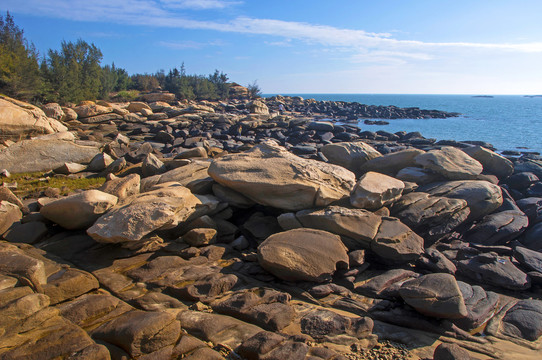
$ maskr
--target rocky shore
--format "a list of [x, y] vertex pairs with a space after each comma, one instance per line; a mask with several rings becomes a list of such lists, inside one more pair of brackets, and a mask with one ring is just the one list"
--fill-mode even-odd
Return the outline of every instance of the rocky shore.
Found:
[[[496, 153], [490, 144], [430, 140], [417, 133], [372, 132], [346, 122], [357, 118], [446, 117], [454, 114], [410, 108], [372, 107], [354, 103], [324, 102], [279, 96], [252, 101], [206, 102], [177, 101], [172, 94], [156, 92], [129, 103], [88, 102], [66, 107], [51, 103], [39, 108], [0, 95], [0, 174], [3, 183], [0, 194], [0, 359], [523, 359], [539, 359], [542, 346], [542, 158], [529, 154], [506, 157]], [[64, 179], [86, 185], [78, 189], [55, 188], [47, 185]], [[24, 191], [15, 179], [35, 180], [36, 188]], [[98, 185], [88, 186], [90, 179], [101, 179]]]

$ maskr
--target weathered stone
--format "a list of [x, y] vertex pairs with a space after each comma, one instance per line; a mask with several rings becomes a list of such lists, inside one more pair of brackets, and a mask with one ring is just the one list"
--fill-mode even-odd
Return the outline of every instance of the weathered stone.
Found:
[[362, 165], [371, 160], [382, 156], [379, 152], [369, 145], [363, 142], [343, 142], [339, 143], [329, 144], [322, 147], [321, 151], [332, 164], [339, 165], [349, 170], [357, 173], [360, 172]]
[[423, 154], [416, 156], [415, 162], [423, 167], [431, 170], [436, 173], [441, 175], [450, 180], [463, 180], [472, 179], [481, 173], [483, 169], [482, 164], [455, 147], [444, 147], [439, 150], [431, 150]]
[[99, 153], [91, 160], [87, 168], [88, 171], [95, 172], [99, 172], [104, 170], [114, 161], [111, 157], [111, 156], [106, 153]]
[[418, 276], [419, 275], [409, 270], [399, 269], [393, 269], [373, 277], [368, 281], [355, 287], [355, 292], [367, 296], [375, 298], [388, 298], [399, 297], [399, 294], [398, 290], [403, 283]]
[[472, 286], [464, 282], [458, 281], [458, 284], [462, 294], [467, 310], [467, 316], [461, 319], [455, 320], [454, 323], [459, 326], [459, 327], [468, 331], [478, 328], [492, 317], [497, 309], [499, 302], [499, 296], [496, 292], [485, 291], [481, 286]]
[[502, 321], [502, 332], [507, 335], [532, 341], [538, 340], [542, 335], [542, 301], [538, 300], [526, 299], [528, 300], [520, 300], [507, 312]]
[[46, 218], [54, 222], [67, 229], [85, 229], [91, 225], [103, 214], [113, 207], [119, 199], [115, 196], [98, 190], [88, 190], [81, 193], [73, 195], [54, 201], [48, 203], [40, 209], [40, 213]]
[[529, 270], [536, 271], [542, 273], [542, 252], [532, 250], [519, 246], [517, 246], [514, 251], [514, 257], [524, 266]]
[[258, 247], [258, 259], [261, 266], [274, 275], [284, 280], [291, 281], [308, 281], [321, 282], [329, 279], [338, 267], [348, 267], [348, 257], [346, 248], [342, 243], [339, 236], [321, 230], [307, 229], [295, 229], [272, 235]]
[[527, 231], [520, 241], [524, 245], [528, 248], [535, 251], [542, 251], [542, 222], [536, 224]]
[[29, 256], [25, 254], [15, 246], [9, 245], [4, 245], [0, 247], [0, 274], [16, 277], [21, 282], [31, 285], [34, 289], [41, 290], [43, 285], [46, 284], [47, 280], [45, 269], [45, 265], [42, 261]]
[[143, 102], [133, 101], [135, 102], [130, 102], [130, 103], [127, 108], [128, 111], [132, 113], [136, 113], [141, 111], [142, 109], [146, 109], [151, 110], [150, 106], [144, 102]]
[[443, 343], [436, 347], [433, 356], [433, 360], [471, 360], [469, 353], [458, 345], [449, 343]]
[[316, 339], [321, 339], [328, 336], [347, 334], [359, 338], [363, 338], [372, 333], [373, 325], [373, 320], [367, 317], [352, 318], [341, 315], [329, 310], [323, 309], [316, 309], [304, 315], [300, 321], [302, 334], [304, 333]]
[[513, 174], [514, 169], [513, 162], [500, 155], [492, 151], [480, 146], [474, 146], [472, 147], [465, 148], [461, 150], [471, 157], [480, 162], [483, 166], [484, 172], [486, 172], [497, 176], [498, 178], [503, 179]]
[[176, 154], [175, 159], [181, 159], [202, 158], [208, 158], [207, 150], [203, 147], [196, 147], [194, 148], [185, 150], [181, 152], [177, 155]]
[[388, 263], [404, 263], [416, 260], [424, 251], [424, 240], [407, 226], [399, 221], [399, 219], [390, 217], [383, 217], [377, 234], [373, 242], [370, 243], [371, 250]]
[[99, 152], [99, 148], [92, 146], [86, 146], [78, 145], [71, 141], [38, 139], [21, 141], [5, 149], [0, 150], [0, 168], [6, 168], [12, 173], [44, 171], [60, 167], [66, 162], [87, 163]]
[[0, 202], [0, 234], [5, 233], [13, 224], [21, 219], [22, 215], [21, 211], [18, 206], [2, 199]]
[[512, 290], [523, 290], [528, 289], [531, 285], [529, 277], [512, 263], [509, 258], [500, 256], [494, 253], [487, 253], [478, 255], [467, 260], [457, 261], [458, 269], [462, 274], [483, 284], [487, 284]]
[[53, 305], [76, 297], [95, 289], [99, 288], [99, 284], [96, 278], [89, 273], [83, 271], [78, 269], [68, 269], [65, 271], [61, 271], [61, 275], [55, 274], [44, 287], [44, 292], [50, 299], [50, 303]]
[[384, 206], [388, 206], [400, 198], [405, 184], [401, 181], [386, 175], [374, 172], [368, 172], [363, 175], [356, 184], [350, 197], [350, 201], [353, 206], [359, 208], [363, 208], [371, 210], [375, 210]]
[[105, 114], [112, 113], [113, 111], [112, 107], [108, 107], [91, 103], [92, 104], [81, 105], [73, 108], [73, 109], [77, 114], [79, 119]]
[[188, 188], [194, 193], [203, 194], [210, 193], [214, 181], [209, 177], [208, 170], [211, 162], [195, 160], [188, 164], [166, 172], [160, 175], [151, 176], [143, 179], [141, 182], [141, 187], [142, 191], [146, 191], [154, 185], [171, 182], [177, 182]]
[[[51, 134], [56, 132], [67, 131], [67, 128], [61, 123], [53, 118], [47, 117], [43, 111], [37, 107], [27, 103], [13, 99], [0, 94], [0, 135], [17, 137], [22, 136], [26, 136], [42, 134]], [[1, 169], [6, 166], [0, 166]]]
[[250, 113], [255, 114], [267, 115], [269, 114], [269, 110], [266, 104], [263, 102], [259, 100], [255, 100], [246, 105], [248, 109], [249, 109]]
[[139, 194], [125, 200], [124, 205], [113, 210], [99, 218], [94, 225], [86, 231], [89, 235], [99, 242], [113, 243], [138, 241], [153, 231], [170, 229], [187, 220], [196, 210], [196, 206], [202, 203], [186, 188], [172, 182], [169, 187], [167, 183], [155, 190]]
[[54, 172], [58, 174], [62, 174], [66, 175], [78, 173], [86, 170], [88, 166], [80, 164], [71, 162], [67, 162], [62, 165], [61, 166], [54, 169]]
[[48, 228], [44, 223], [40, 222], [30, 222], [14, 226], [5, 233], [3, 237], [8, 241], [14, 243], [22, 243], [33, 244], [40, 241], [46, 236], [48, 232]]
[[432, 183], [443, 180], [442, 176], [435, 173], [430, 170], [416, 167], [406, 167], [397, 172], [396, 178], [406, 182], [406, 181], [415, 183], [419, 185], [424, 185]]
[[415, 149], [406, 149], [381, 156], [373, 158], [362, 165], [360, 170], [363, 172], [373, 171], [392, 176], [394, 176], [402, 169], [409, 167], [415, 167], [416, 165], [413, 158], [425, 152], [423, 150]]
[[522, 212], [514, 210], [509, 210], [487, 215], [478, 223], [465, 235], [465, 239], [469, 242], [485, 245], [505, 245], [522, 234], [529, 224], [528, 218]]
[[152, 92], [154, 93], [150, 93], [141, 95], [141, 98], [145, 101], [149, 103], [160, 101], [163, 102], [170, 102], [175, 101], [175, 94], [166, 92]]
[[244, 153], [224, 156], [214, 160], [208, 170], [209, 175], [218, 183], [241, 193], [259, 204], [290, 210], [298, 210], [325, 205], [348, 196], [354, 185], [355, 178], [353, 173], [343, 168], [313, 160], [303, 159], [291, 154], [282, 148], [265, 144], [261, 144]]
[[455, 181], [432, 184], [426, 186], [419, 189], [419, 191], [423, 191], [435, 196], [440, 196], [457, 199], [462, 199], [466, 201], [471, 213], [466, 221], [471, 221], [476, 220], [496, 210], [501, 206], [503, 201], [502, 192], [499, 186], [490, 183], [486, 181], [472, 180], [465, 180], [463, 181]]
[[404, 283], [398, 291], [406, 303], [413, 307], [419, 312], [426, 315], [441, 318], [450, 318], [455, 319], [467, 316], [467, 311], [462, 294], [455, 278], [450, 274], [439, 273], [425, 275], [413, 280]]
[[137, 194], [140, 192], [140, 176], [137, 174], [131, 174], [124, 177], [116, 177], [112, 179], [105, 182], [98, 190], [116, 196], [120, 200], [124, 199]]
[[196, 228], [198, 229], [193, 229], [189, 231], [183, 236], [183, 240], [187, 243], [192, 246], [196, 246], [197, 247], [211, 244], [216, 242], [216, 238], [217, 232], [215, 229], [203, 228]]
[[150, 152], [145, 158], [142, 163], [142, 171], [143, 177], [147, 177], [160, 174], [166, 172], [166, 168], [163, 162]]

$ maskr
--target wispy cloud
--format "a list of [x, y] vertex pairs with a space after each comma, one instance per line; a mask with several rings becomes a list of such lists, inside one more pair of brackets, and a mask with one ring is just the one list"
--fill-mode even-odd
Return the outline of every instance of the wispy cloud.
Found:
[[201, 49], [212, 46], [221, 47], [227, 46], [227, 43], [221, 40], [217, 40], [209, 42], [199, 42], [188, 40], [182, 41], [160, 41], [159, 44], [161, 46], [176, 50], [195, 49]]
[[242, 1], [236, 1], [214, 0], [159, 0], [165, 6], [174, 9], [188, 9], [201, 10], [218, 9], [222, 9], [233, 6], [242, 4]]
[[[399, 40], [389, 33], [375, 33], [357, 29], [351, 29], [301, 22], [245, 17], [239, 17], [224, 22], [196, 20], [187, 16], [181, 9], [219, 9], [238, 4], [240, 1], [212, 0], [75, 0], [53, 0], [45, 2], [41, 0], [3, 0], [0, 7], [11, 11], [71, 20], [105, 22], [172, 28], [213, 30], [219, 32], [226, 32], [269, 36], [268, 43], [274, 45], [295, 40], [326, 47], [347, 49], [353, 54], [352, 61], [364, 61], [372, 56], [389, 59], [426, 60], [433, 58], [433, 54], [442, 51], [473, 50], [507, 52], [538, 53], [542, 52], [542, 42], [532, 43], [485, 43], [463, 42], [425, 42], [414, 40]], [[198, 45], [187, 42], [177, 44], [178, 48], [197, 48]]]

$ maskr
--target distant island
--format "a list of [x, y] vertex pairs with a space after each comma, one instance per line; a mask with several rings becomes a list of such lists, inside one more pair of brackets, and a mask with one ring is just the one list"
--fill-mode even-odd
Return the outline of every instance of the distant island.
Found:
[[523, 97], [532, 98], [541, 98], [542, 96], [542, 95], [526, 95]]
[[471, 97], [475, 98], [492, 98], [495, 96], [487, 95], [476, 95]]

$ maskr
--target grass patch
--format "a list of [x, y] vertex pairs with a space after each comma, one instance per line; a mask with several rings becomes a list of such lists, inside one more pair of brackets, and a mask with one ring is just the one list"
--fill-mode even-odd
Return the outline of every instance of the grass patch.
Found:
[[61, 195], [65, 195], [78, 189], [84, 190], [98, 188], [105, 182], [105, 178], [101, 177], [93, 178], [84, 178], [76, 179], [60, 175], [49, 176], [51, 175], [41, 172], [36, 172], [32, 173], [22, 173], [12, 174], [10, 178], [3, 181], [7, 183], [17, 182], [17, 188], [11, 191], [22, 199], [34, 197], [39, 197], [42, 192], [48, 188], [59, 188]]
[[119, 92], [112, 96], [112, 99], [116, 101], [133, 101], [138, 97], [139, 97], [140, 92], [136, 90], [122, 90], [124, 91], [119, 91]]

